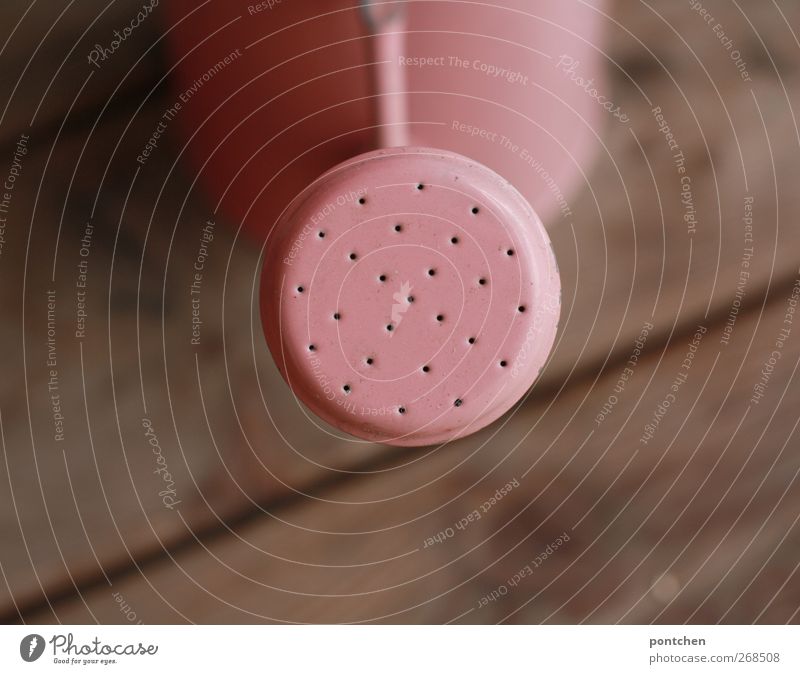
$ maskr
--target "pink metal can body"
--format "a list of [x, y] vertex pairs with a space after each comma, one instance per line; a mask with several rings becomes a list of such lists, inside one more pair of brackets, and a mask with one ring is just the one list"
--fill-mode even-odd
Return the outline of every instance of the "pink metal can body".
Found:
[[[607, 113], [590, 91], [602, 88], [602, 1], [496, 0], [490, 4], [455, 0], [430, 0], [402, 3], [408, 18], [399, 31], [392, 22], [371, 28], [355, 0], [213, 0], [198, 7], [194, 0], [171, 0], [166, 7], [181, 140], [202, 185], [225, 216], [261, 241], [293, 198], [322, 173], [338, 163], [382, 145], [381, 124], [390, 124], [399, 99], [405, 107], [404, 134], [407, 144], [453, 151], [479, 161], [511, 182], [550, 226], [567, 210], [568, 196], [581, 181], [598, 138], [598, 129]], [[375, 49], [374, 32], [385, 36]]]

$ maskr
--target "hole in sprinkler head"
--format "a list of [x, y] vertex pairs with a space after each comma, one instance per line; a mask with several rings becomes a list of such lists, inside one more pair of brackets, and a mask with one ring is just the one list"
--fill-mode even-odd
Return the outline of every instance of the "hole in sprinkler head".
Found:
[[443, 322], [444, 320], [444, 316], [440, 314], [436, 316], [436, 320], [439, 322]]
[[341, 317], [339, 313], [338, 312], [333, 315], [334, 320], [339, 321]]
[[381, 282], [385, 282], [387, 279], [386, 275], [383, 274], [379, 276], [378, 279]]
[[394, 330], [394, 326], [393, 324], [389, 324], [386, 326], [386, 330], [390, 332], [391, 332]]
[[415, 301], [415, 297], [413, 296], [409, 296], [407, 299], [408, 303], [414, 303]]
[[304, 288], [303, 286], [298, 286], [297, 288], [297, 292], [299, 293], [303, 293], [305, 289]]
[[424, 190], [425, 186], [424, 184], [420, 183], [419, 182], [416, 186], [416, 189], [420, 191]]
[[362, 197], [363, 198], [359, 198], [358, 202], [360, 205], [364, 205], [366, 203], [366, 199]]
[[343, 391], [345, 394], [349, 394], [351, 391], [351, 387], [348, 385], [344, 385], [343, 387]]
[[454, 246], [455, 245], [459, 243], [459, 241], [458, 237], [453, 237], [451, 238], [451, 242]]
[[402, 415], [406, 413], [406, 408], [401, 406], [401, 407], [398, 408], [398, 413]]
[[324, 231], [319, 231], [318, 233], [318, 237], [321, 239], [326, 237], [324, 236], [326, 236]]
[[506, 253], [508, 257], [509, 256], [513, 256], [515, 254], [513, 249], [508, 249]]
[[477, 215], [479, 212], [479, 208], [477, 207], [473, 207], [471, 211], [473, 213], [471, 214]]
[[463, 400], [461, 399], [456, 399], [454, 402], [454, 406], [457, 407], [459, 407], [463, 405]]
[[427, 271], [428, 276], [432, 277], [435, 276], [436, 272], [434, 268], [433, 270], [432, 268]]
[[487, 280], [484, 278], [480, 278], [478, 281], [479, 285], [483, 285], [482, 286], [487, 284]]
[[367, 365], [373, 365], [374, 361], [374, 359], [370, 357], [368, 357], [365, 362], [366, 362]]
[[401, 224], [396, 224], [394, 228], [395, 232], [401, 232], [403, 228]]
[[524, 306], [519, 306], [518, 308], [518, 312], [523, 313], [526, 311], [526, 307]]
[[312, 352], [313, 352], [316, 350], [316, 346], [312, 344], [308, 346], [308, 350]]
[[471, 337], [468, 339], [468, 343], [471, 345], [475, 344], [476, 340], [476, 338], [475, 337]]
[[351, 260], [356, 260], [357, 258], [357, 254], [355, 253], [350, 253], [349, 258]]
[[427, 365], [426, 365], [422, 367], [422, 372], [426, 373], [430, 372], [430, 367]]
[[499, 364], [501, 365], [499, 366], [505, 368], [507, 365], [507, 361], [503, 360], [501, 360]]

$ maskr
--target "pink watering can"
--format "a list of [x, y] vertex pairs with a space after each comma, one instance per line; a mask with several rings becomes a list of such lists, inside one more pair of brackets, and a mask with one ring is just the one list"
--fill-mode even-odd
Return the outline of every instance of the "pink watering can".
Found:
[[323, 420], [359, 438], [398, 445], [439, 444], [477, 431], [504, 414], [528, 391], [546, 361], [555, 339], [560, 305], [560, 277], [543, 221], [554, 226], [570, 213], [567, 198], [583, 178], [606, 106], [601, 97], [600, 2], [498, 0], [492, 4], [450, 0], [388, 1], [274, 0], [252, 3], [213, 0], [198, 7], [187, 0], [169, 2], [181, 124], [187, 151], [206, 190], [230, 220], [265, 248], [261, 303], [264, 332], [275, 362], [297, 398]]

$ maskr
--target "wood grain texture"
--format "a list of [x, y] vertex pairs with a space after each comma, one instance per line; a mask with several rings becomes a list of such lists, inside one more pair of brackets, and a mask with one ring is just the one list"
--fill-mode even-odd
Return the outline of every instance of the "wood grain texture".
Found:
[[[667, 348], [644, 357], [633, 370], [610, 415], [599, 424], [594, 419], [619, 380], [621, 367], [607, 373], [595, 386], [588, 383], [519, 411], [502, 427], [395, 466], [382, 474], [350, 479], [343, 485], [320, 491], [289, 508], [278, 508], [214, 539], [198, 540], [191, 549], [88, 593], [56, 610], [60, 621], [125, 622], [113, 593], [119, 593], [144, 622], [358, 621], [573, 622], [796, 622], [800, 601], [796, 551], [800, 513], [798, 438], [800, 315], [787, 325], [786, 308], [800, 299], [800, 276], [762, 311], [752, 311], [740, 322], [729, 345], [721, 346], [719, 329], [707, 329], [692, 350], [693, 334], [681, 335]], [[792, 329], [758, 404], [750, 401], [784, 327]], [[646, 445], [640, 439], [680, 373], [687, 375]], [[539, 567], [523, 572], [538, 558]]]
[[[743, 303], [751, 309], [750, 323], [734, 325], [735, 348], [724, 349], [714, 372], [733, 376], [741, 360], [751, 381], [764, 356], [743, 346], [765, 297], [775, 296], [775, 313], [797, 273], [800, 145], [792, 106], [798, 101], [798, 47], [786, 26], [800, 23], [795, 4], [746, 3], [708, 2], [746, 53], [753, 81], [745, 86], [706, 26], [680, 3], [621, 2], [612, 7], [610, 93], [632, 117], [629, 126], [609, 121], [600, 154], [583, 192], [570, 198], [572, 216], [550, 227], [564, 282], [564, 314], [557, 348], [525, 407], [475, 438], [428, 455], [339, 440], [298, 408], [266, 354], [252, 300], [260, 253], [236, 237], [232, 223], [216, 222], [203, 276], [202, 344], [192, 346], [190, 286], [203, 228], [214, 215], [170, 144], [163, 144], [138, 174], [136, 159], [171, 99], [165, 86], [149, 94], [155, 64], [123, 85], [132, 102], [97, 116], [104, 98], [83, 98], [112, 68], [94, 74], [57, 139], [64, 106], [44, 105], [53, 122], [32, 134], [0, 259], [3, 353], [12, 354], [0, 385], [4, 456], [0, 479], [2, 615], [10, 621], [21, 606], [27, 620], [91, 620], [81, 593], [99, 620], [124, 621], [109, 593], [122, 585], [144, 620], [241, 621], [264, 615], [283, 620], [447, 620], [456, 617], [509, 578], [564, 530], [551, 523], [496, 561], [556, 508], [590, 468], [593, 472], [569, 500], [572, 522], [626, 469], [580, 527], [557, 563], [543, 570], [554, 578], [575, 557], [574, 567], [510, 620], [649, 620], [658, 614], [649, 587], [673, 547], [658, 542], [665, 514], [680, 511], [696, 483], [682, 478], [641, 531], [575, 600], [564, 601], [611, 557], [699, 442], [719, 453], [742, 414], [715, 383], [716, 406], [703, 395], [674, 449], [637, 493], [653, 466], [646, 451], [630, 457], [638, 436], [616, 425], [639, 395], [633, 387], [580, 452], [576, 451], [608, 397], [645, 323], [653, 324], [646, 346], [654, 355], [635, 372], [636, 387], [655, 377], [636, 413], [643, 424], [676, 368], [655, 365], [669, 339], [665, 359], [680, 359], [683, 340], [699, 322], [711, 331], [702, 348], [717, 340], [734, 302], [745, 252], [744, 202], [752, 196], [756, 227]], [[763, 561], [783, 530], [791, 543], [792, 488], [768, 524], [748, 548], [759, 499], [704, 567], [699, 556], [712, 550], [692, 545], [674, 573], [685, 589], [658, 619], [687, 620], [727, 559], [747, 552], [694, 618], [719, 616], [727, 591], [755, 578], [751, 590], [759, 599], [774, 577], [788, 579], [791, 562], [779, 551], [756, 578], [752, 560]], [[454, 543], [419, 550], [426, 538], [460, 520], [481, 497], [522, 473], [543, 452], [523, 487]], [[57, 348], [66, 441], [55, 442], [47, 378], [47, 291], [57, 289]], [[685, 156], [698, 226], [689, 234], [675, 161], [650, 110], [660, 105]], [[87, 222], [93, 223], [86, 338], [75, 340], [77, 265]], [[150, 418], [182, 504], [170, 511], [159, 494], [165, 485], [141, 421]], [[766, 402], [749, 412], [729, 454], [742, 461], [775, 403]], [[716, 517], [730, 524], [755, 487], [741, 478]], [[24, 102], [8, 136], [3, 165], [10, 164], [19, 129], [38, 96], [33, 89], [14, 96]], [[298, 528], [352, 531], [400, 524], [419, 515], [420, 521], [372, 536], [321, 536]], [[411, 496], [360, 508], [314, 501], [318, 498], [358, 502], [391, 497], [447, 473]], [[540, 501], [473, 553], [464, 556], [463, 539], [486, 540], [542, 490]], [[767, 429], [774, 444], [786, 440], [793, 421], [782, 405]], [[511, 600], [474, 611], [465, 620], [499, 620], [517, 605]], [[721, 495], [705, 486], [693, 505], [704, 517]], [[594, 549], [586, 532], [601, 531], [630, 497], [633, 501]], [[58, 75], [59, 101], [73, 98], [82, 80]], [[749, 593], [726, 618], [755, 619]], [[774, 620], [787, 620], [793, 594], [767, 610]], [[672, 437], [688, 412], [675, 410], [660, 437]], [[458, 495], [511, 451], [511, 455], [472, 493]], [[115, 67], [143, 47], [131, 43], [107, 65]], [[173, 611], [141, 580], [137, 569], [177, 606]], [[239, 581], [242, 574], [283, 589], [274, 591]], [[50, 57], [38, 82], [49, 81], [59, 64]], [[694, 520], [686, 519], [673, 535], [683, 544]], [[230, 569], [212, 560], [194, 536], [208, 543]], [[548, 479], [562, 468], [564, 455], [574, 459], [547, 490]], [[360, 595], [326, 599], [286, 593], [300, 593]], [[675, 584], [670, 576], [654, 594], [664, 597]], [[227, 526], [242, 527], [246, 543], [227, 533]], [[251, 543], [295, 563], [257, 554]], [[627, 616], [621, 614], [642, 592], [647, 595]], [[175, 554], [194, 581], [172, 567]], [[82, 20], [74, 16], [62, 47]], [[697, 392], [687, 387], [680, 400], [687, 404]], [[534, 592], [514, 593], [519, 604]], [[717, 350], [707, 347], [703, 368]]]
[[[691, 325], [699, 316], [727, 317], [735, 296], [744, 250], [745, 198], [752, 198], [756, 233], [744, 302], [757, 303], [774, 280], [789, 280], [795, 267], [798, 229], [790, 224], [800, 207], [793, 177], [800, 162], [800, 139], [795, 111], [798, 99], [797, 45], [788, 26], [770, 3], [743, 3], [747, 16], [771, 36], [766, 50], [731, 2], [707, 3], [748, 58], [752, 82], [743, 82], [709, 27], [682, 3], [617, 2], [608, 36], [611, 82], [608, 94], [632, 117], [628, 126], [609, 119], [605, 144], [586, 188], [573, 202], [574, 222], [553, 223], [551, 230], [565, 286], [561, 341], [553, 361], [569, 353], [577, 373], [596, 369], [599, 360], [609, 355], [622, 356], [645, 319], [652, 321], [662, 335]], [[652, 111], [659, 107], [678, 147], [671, 148]], [[563, 383], [566, 371], [553, 366], [545, 374], [548, 381]], [[782, 3], [791, 27], [800, 20], [796, 5]], [[687, 214], [686, 193], [697, 224], [692, 233], [683, 216]], [[676, 157], [681, 152], [684, 172], [679, 173]]]
[[[164, 555], [163, 545], [190, 534], [161, 492], [173, 489], [182, 515], [195, 527], [220, 526], [220, 519], [257, 506], [263, 497], [281, 495], [349, 465], [366, 462], [379, 450], [350, 445], [330, 454], [330, 444], [297, 442], [299, 432], [309, 421], [290, 398], [272, 395], [280, 379], [267, 353], [256, 321], [256, 340], [251, 339], [251, 286], [259, 274], [258, 252], [235, 242], [235, 229], [218, 222], [204, 256], [200, 312], [203, 322], [200, 343], [193, 345], [191, 288], [204, 230], [213, 214], [174, 163], [175, 152], [165, 152], [138, 172], [135, 155], [155, 128], [163, 101], [160, 97], [126, 130], [128, 119], [118, 116], [104, 123], [84, 147], [84, 135], [61, 138], [48, 164], [49, 153], [32, 146], [12, 203], [14, 219], [2, 257], [4, 309], [25, 329], [6, 324], [3, 349], [19, 356], [9, 362], [1, 385], [4, 446], [2, 527], [5, 541], [1, 561], [13, 597], [22, 604], [43, 587], [68, 587], [151, 555]], [[63, 441], [57, 441], [49, 381], [51, 368], [57, 372], [59, 414], [63, 415]], [[48, 343], [48, 295], [55, 290], [53, 354]], [[77, 339], [79, 302], [85, 302], [85, 337]], [[147, 418], [156, 432], [158, 448], [152, 446], [142, 421]], [[85, 290], [76, 286], [84, 273], [88, 279]], [[3, 605], [10, 606], [9, 590], [4, 588]], [[269, 416], [263, 412], [262, 396], [269, 401]], [[84, 243], [91, 222], [90, 246]]]

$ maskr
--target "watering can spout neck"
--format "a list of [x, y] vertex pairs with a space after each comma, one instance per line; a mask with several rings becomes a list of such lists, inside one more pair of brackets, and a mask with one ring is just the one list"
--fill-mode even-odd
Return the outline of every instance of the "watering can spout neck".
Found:
[[379, 148], [401, 147], [410, 145], [409, 114], [407, 83], [404, 71], [400, 66], [400, 60], [406, 49], [407, 11], [406, 2], [376, 2], [372, 0], [362, 0], [360, 5], [363, 21], [370, 38], [370, 47], [374, 73], [372, 86], [374, 99], [377, 134], [377, 143]]

